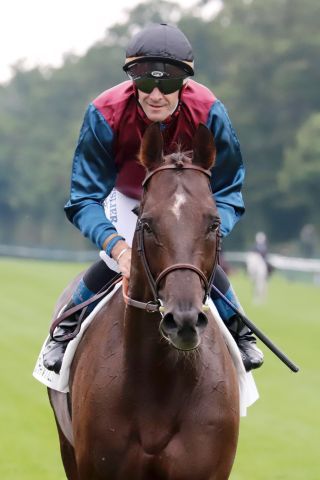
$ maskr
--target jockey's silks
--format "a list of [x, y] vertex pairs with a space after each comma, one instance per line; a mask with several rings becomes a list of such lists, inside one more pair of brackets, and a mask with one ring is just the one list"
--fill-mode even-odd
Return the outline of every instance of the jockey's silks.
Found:
[[[70, 198], [65, 207], [67, 217], [87, 237], [100, 248], [107, 237], [116, 231], [110, 220], [106, 218], [103, 203], [114, 187], [128, 197], [139, 199], [141, 194], [141, 183], [145, 175], [144, 169], [137, 160], [141, 139], [147, 127], [150, 123], [138, 102], [134, 85], [131, 81], [126, 81], [104, 92], [89, 105], [85, 115], [73, 161]], [[164, 141], [164, 153], [169, 154], [175, 152], [178, 144], [184, 150], [192, 150], [192, 139], [200, 122], [206, 124], [213, 133], [217, 150], [216, 163], [212, 170], [212, 189], [221, 219], [221, 232], [223, 236], [227, 235], [244, 212], [244, 205], [241, 193], [241, 189], [244, 177], [244, 171], [239, 142], [223, 105], [206, 87], [189, 79], [181, 91], [179, 103], [175, 112], [161, 124]]]

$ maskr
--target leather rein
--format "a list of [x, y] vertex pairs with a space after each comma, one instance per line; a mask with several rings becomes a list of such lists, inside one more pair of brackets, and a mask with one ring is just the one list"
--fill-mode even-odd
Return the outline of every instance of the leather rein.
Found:
[[[218, 228], [216, 234], [216, 247], [214, 264], [209, 279], [206, 276], [198, 267], [188, 263], [179, 263], [171, 265], [160, 272], [156, 279], [152, 275], [146, 256], [144, 241], [144, 230], [146, 226], [139, 216], [137, 223], [136, 231], [137, 239], [137, 249], [142, 261], [143, 266], [153, 295], [153, 300], [145, 303], [133, 299], [128, 296], [125, 291], [123, 293], [125, 301], [128, 305], [145, 310], [150, 313], [158, 312], [162, 313], [164, 309], [159, 298], [158, 291], [160, 283], [167, 275], [173, 271], [180, 270], [187, 270], [195, 272], [200, 278], [204, 287], [204, 291], [203, 310], [209, 309], [205, 304], [210, 291], [211, 283], [212, 283], [218, 260], [218, 256], [220, 249], [220, 234]], [[147, 174], [142, 184], [145, 193], [147, 185], [152, 176], [159, 172], [166, 170], [194, 170], [199, 171], [206, 175], [210, 180], [211, 172], [199, 166], [193, 165], [186, 165], [182, 164], [176, 164], [164, 165], [159, 167]]]

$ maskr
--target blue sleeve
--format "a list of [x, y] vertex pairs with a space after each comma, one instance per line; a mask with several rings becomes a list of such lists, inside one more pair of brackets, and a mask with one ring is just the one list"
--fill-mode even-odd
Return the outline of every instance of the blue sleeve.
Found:
[[216, 161], [212, 171], [211, 183], [215, 200], [221, 219], [221, 232], [224, 237], [228, 235], [245, 211], [241, 190], [244, 180], [245, 172], [240, 149], [240, 145], [225, 108], [218, 99], [213, 105], [209, 113], [207, 125], [213, 133], [217, 151]]
[[105, 215], [103, 204], [104, 199], [108, 196], [115, 184], [116, 172], [112, 147], [114, 134], [105, 119], [91, 103], [87, 110], [81, 130], [73, 161], [71, 180], [71, 187], [70, 198], [65, 207], [65, 211], [68, 218], [84, 235], [100, 248], [107, 237], [111, 234], [116, 232], [115, 228]]

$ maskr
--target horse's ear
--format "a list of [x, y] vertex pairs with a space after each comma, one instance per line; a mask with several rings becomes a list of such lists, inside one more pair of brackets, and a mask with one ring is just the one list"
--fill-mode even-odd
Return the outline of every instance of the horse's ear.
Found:
[[152, 123], [146, 130], [143, 136], [140, 149], [139, 158], [141, 164], [149, 171], [157, 168], [162, 161], [163, 157], [163, 138], [160, 129], [160, 123]]
[[216, 155], [216, 149], [213, 134], [204, 124], [200, 123], [193, 139], [193, 163], [206, 169], [210, 169], [213, 165], [215, 161]]

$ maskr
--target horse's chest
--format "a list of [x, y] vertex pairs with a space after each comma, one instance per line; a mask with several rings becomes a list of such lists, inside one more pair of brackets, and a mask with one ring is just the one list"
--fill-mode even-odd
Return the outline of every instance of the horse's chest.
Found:
[[203, 425], [201, 421], [197, 424], [183, 419], [176, 421], [174, 417], [166, 419], [161, 415], [156, 418], [148, 418], [148, 415], [144, 415], [139, 424], [133, 423], [129, 425], [128, 440], [121, 456], [121, 470], [123, 474], [123, 479], [141, 480], [160, 479], [176, 479], [193, 480], [198, 477], [208, 480], [212, 478], [208, 472], [212, 471], [215, 460], [213, 452], [219, 450], [214, 448], [207, 424]]
[[171, 417], [164, 418], [161, 414], [156, 416], [144, 414], [139, 420], [137, 425], [133, 425], [133, 432], [135, 433], [134, 437], [138, 440], [141, 450], [149, 455], [158, 455], [165, 450], [170, 443], [177, 434], [179, 430], [179, 424]]

